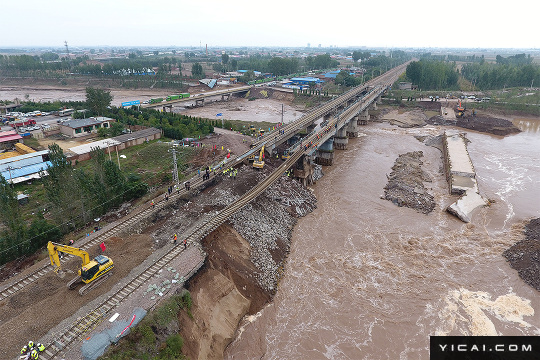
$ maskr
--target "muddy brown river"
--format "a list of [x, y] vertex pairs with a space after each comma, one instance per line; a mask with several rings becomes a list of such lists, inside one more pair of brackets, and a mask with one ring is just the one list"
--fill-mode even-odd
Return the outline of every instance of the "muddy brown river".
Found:
[[[471, 224], [465, 224], [443, 210], [457, 198], [448, 194], [448, 186], [443, 176], [440, 151], [416, 140], [412, 135], [439, 135], [443, 128], [402, 129], [386, 124], [371, 124], [361, 129], [365, 136], [350, 140], [347, 151], [335, 151], [334, 166], [324, 168], [325, 175], [314, 187], [318, 200], [318, 208], [300, 221], [294, 230], [292, 246], [285, 273], [273, 302], [257, 314], [244, 319], [235, 340], [226, 351], [225, 359], [429, 359], [429, 335], [540, 335], [540, 297], [537, 291], [523, 283], [500, 253], [522, 237], [521, 230], [525, 220], [540, 216], [540, 119], [521, 119], [514, 122], [525, 132], [504, 138], [467, 131], [470, 155], [476, 170], [481, 193], [495, 202], [491, 206], [475, 211]], [[426, 186], [434, 196], [438, 205], [432, 213], [425, 215], [408, 208], [401, 208], [380, 198], [395, 159], [399, 154], [417, 150], [424, 151], [424, 167], [434, 180]]]

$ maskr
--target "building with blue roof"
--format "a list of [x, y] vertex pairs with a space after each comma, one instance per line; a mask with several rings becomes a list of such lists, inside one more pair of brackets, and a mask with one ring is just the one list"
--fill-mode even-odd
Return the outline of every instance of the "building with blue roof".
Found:
[[41, 170], [46, 176], [47, 174], [46, 169], [53, 164], [48, 160], [48, 150], [36, 152], [22, 155], [0, 160], [0, 174], [10, 183], [18, 183], [42, 177], [40, 175]]
[[302, 85], [313, 85], [318, 84], [324, 82], [318, 78], [312, 77], [293, 77], [295, 78], [291, 78], [291, 82], [295, 84]]

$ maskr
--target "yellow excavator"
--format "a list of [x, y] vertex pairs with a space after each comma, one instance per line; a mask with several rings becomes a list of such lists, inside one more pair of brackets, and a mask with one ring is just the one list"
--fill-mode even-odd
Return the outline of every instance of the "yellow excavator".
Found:
[[457, 117], [463, 117], [465, 112], [466, 108], [462, 106], [461, 99], [458, 100], [457, 111]]
[[263, 169], [265, 163], [263, 159], [264, 159], [264, 152], [265, 146], [263, 145], [260, 151], [260, 153], [258, 159], [259, 160], [254, 160], [253, 165], [253, 167], [259, 169]]
[[104, 255], [99, 255], [94, 258], [94, 260], [90, 260], [89, 253], [78, 248], [51, 242], [48, 242], [47, 247], [51, 264], [55, 267], [54, 270], [60, 277], [64, 276], [61, 266], [59, 253], [66, 253], [78, 256], [82, 259], [82, 263], [81, 267], [78, 271], [78, 276], [71, 280], [67, 285], [70, 290], [75, 288], [81, 282], [85, 284], [79, 291], [79, 294], [82, 295], [86, 292], [96, 287], [108, 278], [112, 273], [111, 271], [114, 266], [112, 259]]

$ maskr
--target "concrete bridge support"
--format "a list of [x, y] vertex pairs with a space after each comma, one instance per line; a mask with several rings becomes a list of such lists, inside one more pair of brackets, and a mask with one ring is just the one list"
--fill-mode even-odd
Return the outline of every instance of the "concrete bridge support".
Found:
[[334, 137], [334, 148], [338, 150], [346, 150], [347, 148], [348, 142], [348, 138], [346, 132], [346, 126], [343, 126], [343, 127], [339, 129]]
[[300, 180], [304, 186], [311, 185], [313, 184], [313, 176], [314, 170], [313, 163], [314, 165], [314, 160], [311, 156], [305, 155], [298, 160], [294, 169], [294, 177]]
[[377, 103], [378, 102], [374, 101], [370, 104], [369, 108], [372, 110], [377, 110]]
[[347, 125], [346, 134], [349, 138], [353, 138], [358, 137], [358, 116], [355, 116]]
[[334, 142], [334, 138], [330, 138], [317, 149], [316, 159], [316, 163], [320, 165], [329, 166], [331, 166], [333, 162], [334, 150], [333, 146]]
[[357, 124], [360, 125], [367, 125], [369, 118], [369, 113], [368, 109], [363, 110], [358, 116]]
[[376, 99], [376, 104], [382, 104], [382, 95], [383, 94], [379, 95]]
[[307, 126], [306, 130], [308, 135], [310, 133], [315, 129], [316, 125], [315, 123], [312, 124]]
[[200, 107], [204, 106], [204, 98], [200, 99], [197, 99], [195, 102], [196, 107], [197, 106], [202, 106]]
[[230, 95], [232, 94], [228, 93], [226, 94], [222, 94], [221, 97], [221, 101], [225, 101], [226, 100], [228, 101], [230, 99]]
[[166, 113], [167, 112], [167, 108], [168, 108], [170, 113], [172, 113], [172, 105], [164, 105], [162, 109], [162, 112]]

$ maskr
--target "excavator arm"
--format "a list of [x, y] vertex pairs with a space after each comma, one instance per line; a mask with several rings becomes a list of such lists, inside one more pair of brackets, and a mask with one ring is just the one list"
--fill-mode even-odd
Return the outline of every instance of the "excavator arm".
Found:
[[85, 251], [78, 248], [73, 247], [65, 245], [54, 243], [49, 241], [47, 247], [51, 264], [55, 267], [54, 271], [56, 272], [61, 271], [61, 265], [59, 257], [59, 252], [71, 254], [80, 257], [82, 260], [82, 266], [87, 265], [90, 261], [89, 253]]

